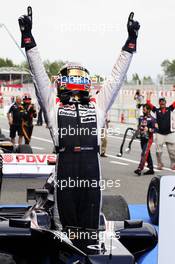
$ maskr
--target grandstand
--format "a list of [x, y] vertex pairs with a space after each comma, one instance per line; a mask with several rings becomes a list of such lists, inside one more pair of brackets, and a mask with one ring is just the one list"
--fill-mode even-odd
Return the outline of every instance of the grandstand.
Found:
[[21, 88], [23, 84], [31, 82], [30, 74], [28, 70], [23, 68], [24, 69], [17, 67], [0, 67], [0, 85], [6, 86], [9, 87], [15, 87], [15, 83], [16, 85], [19, 84]]
[[19, 95], [23, 96], [26, 93], [30, 93], [31, 89], [31, 87], [33, 91], [33, 86], [31, 77], [29, 72], [27, 69], [16, 67], [0, 67], [0, 108], [2, 108], [10, 104], [11, 102], [11, 97], [14, 96], [12, 97]]

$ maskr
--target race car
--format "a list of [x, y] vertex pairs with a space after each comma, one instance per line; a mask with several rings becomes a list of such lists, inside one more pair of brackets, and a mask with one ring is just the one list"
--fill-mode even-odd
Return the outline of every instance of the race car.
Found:
[[[145, 213], [146, 206], [140, 205], [132, 205], [128, 206], [124, 198], [117, 196], [113, 196], [107, 195], [103, 196], [103, 204], [100, 216], [100, 225], [98, 230], [83, 230], [71, 227], [72, 234], [70, 235], [67, 230], [62, 230], [61, 223], [55, 227], [53, 209], [53, 200], [50, 192], [45, 187], [41, 189], [27, 189], [27, 203], [22, 205], [0, 205], [0, 263], [38, 264], [75, 263], [96, 263], [141, 264], [156, 263], [156, 257], [157, 233], [156, 228], [142, 220], [149, 220]], [[47, 167], [54, 169], [54, 156], [48, 156], [24, 155], [13, 154], [14, 161], [8, 162], [4, 153], [3, 158], [5, 161], [3, 171], [3, 177], [7, 176], [7, 169], [11, 166], [22, 167], [23, 175], [26, 166], [26, 170], [33, 175], [33, 167], [37, 166], [33, 162], [40, 160], [40, 166]], [[35, 171], [38, 177], [44, 175]], [[31, 200], [36, 200], [32, 206]], [[47, 164], [52, 162], [52, 166]], [[50, 175], [50, 170], [46, 176]], [[14, 177], [19, 177], [16, 173]], [[153, 261], [149, 262], [150, 257]], [[41, 163], [44, 159], [44, 164]], [[32, 159], [33, 163], [30, 163]]]
[[159, 221], [159, 211], [160, 189], [160, 182], [161, 176], [155, 176], [157, 177], [153, 177], [150, 182], [147, 194], [147, 207], [149, 215], [151, 221], [154, 225], [158, 225]]
[[[105, 215], [101, 212], [100, 221], [100, 226], [99, 230], [86, 230], [86, 235], [88, 234], [97, 233], [97, 237], [85, 240], [86, 239], [78, 238], [69, 239], [64, 231], [52, 229], [52, 220], [51, 213], [47, 208], [47, 191], [43, 190], [35, 190], [35, 196], [37, 201], [34, 206], [27, 205], [13, 206], [15, 205], [5, 206], [1, 206], [0, 211], [1, 222], [0, 223], [0, 251], [11, 257], [15, 263], [39, 263], [54, 263], [112, 263], [127, 264], [142, 263], [149, 263], [142, 261], [141, 256], [154, 247], [157, 242], [157, 234], [154, 228], [150, 225], [137, 220], [113, 221], [106, 220]], [[81, 234], [81, 230], [74, 230], [77, 236]], [[84, 244], [84, 250], [80, 250], [78, 246]]]
[[26, 144], [21, 145], [16, 148], [14, 146], [9, 137], [8, 139], [4, 134], [2, 134], [1, 128], [0, 130], [0, 153], [33, 153], [31, 146]]
[[13, 145], [9, 138], [6, 138], [4, 134], [3, 135], [1, 129], [0, 128], [0, 153], [11, 152], [9, 153], [13, 152]]
[[175, 220], [175, 199], [174, 201], [175, 195], [175, 177], [173, 173], [169, 175], [163, 175], [157, 176], [152, 178], [148, 189], [147, 200], [147, 207], [149, 214], [151, 222], [158, 225], [159, 233], [158, 259], [158, 264], [162, 264], [167, 263], [168, 259], [171, 259], [174, 263], [174, 244], [175, 230], [174, 226]]

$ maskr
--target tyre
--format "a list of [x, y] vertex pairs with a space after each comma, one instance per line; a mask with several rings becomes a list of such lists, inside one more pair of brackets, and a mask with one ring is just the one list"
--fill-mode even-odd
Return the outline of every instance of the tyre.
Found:
[[4, 140], [5, 139], [5, 135], [3, 134], [2, 133], [1, 128], [0, 130], [0, 140]]
[[4, 138], [6, 137], [2, 134], [1, 127], [0, 129], [0, 138]]
[[32, 154], [33, 152], [33, 151], [30, 145], [26, 144], [22, 144], [24, 145], [19, 145], [17, 148], [16, 152], [19, 153], [28, 153]]
[[159, 205], [160, 187], [160, 176], [156, 176], [158, 177], [153, 177], [149, 185], [147, 196], [147, 207], [150, 219], [152, 224], [158, 225], [159, 219]]
[[118, 195], [104, 195], [102, 199], [102, 211], [108, 221], [121, 221], [128, 220], [130, 219], [130, 215], [128, 205], [124, 198], [122, 196]]
[[0, 134], [0, 140], [5, 140], [5, 135], [4, 134]]

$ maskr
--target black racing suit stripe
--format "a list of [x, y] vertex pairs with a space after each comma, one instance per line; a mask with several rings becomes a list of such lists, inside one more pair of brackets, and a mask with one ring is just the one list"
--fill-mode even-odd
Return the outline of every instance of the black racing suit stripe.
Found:
[[[101, 195], [99, 186], [100, 174], [98, 158], [98, 153], [95, 151], [69, 152], [65, 152], [59, 153], [59, 159], [57, 171], [57, 201], [60, 218], [63, 227], [69, 226], [97, 229], [99, 224], [100, 199]], [[76, 105], [59, 107], [58, 114], [58, 118], [59, 138], [60, 148], [72, 146], [97, 146], [97, 134], [92, 135], [92, 131], [97, 128], [95, 108], [89, 105], [85, 106], [78, 104]], [[72, 129], [72, 135], [61, 135], [61, 128], [65, 128], [64, 132], [71, 127]], [[80, 134], [80, 128], [85, 129], [84, 134]], [[73, 128], [77, 132], [73, 135]], [[62, 184], [67, 186], [63, 188]]]

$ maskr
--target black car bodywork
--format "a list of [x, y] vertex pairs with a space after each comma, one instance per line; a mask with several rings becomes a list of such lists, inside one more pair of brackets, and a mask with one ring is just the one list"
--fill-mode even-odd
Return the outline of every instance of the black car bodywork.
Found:
[[[67, 231], [62, 229], [56, 230], [53, 226], [52, 212], [48, 206], [47, 191], [43, 189], [44, 190], [36, 190], [36, 202], [33, 206], [27, 205], [19, 206], [15, 205], [5, 206], [1, 206], [0, 211], [0, 253], [9, 255], [14, 262], [9, 262], [10, 263], [27, 264], [45, 264], [68, 263], [96, 263], [135, 264], [139, 256], [151, 249], [157, 244], [157, 234], [155, 229], [149, 224], [144, 223], [141, 221], [133, 221], [129, 220], [123, 221], [107, 221], [103, 213], [100, 216], [100, 225], [99, 230], [86, 230], [86, 234], [92, 234], [94, 231], [98, 236], [92, 238], [78, 237], [77, 234], [81, 234], [81, 229], [77, 229], [71, 228], [76, 235], [71, 240], [68, 235]], [[8, 263], [8, 262], [0, 262], [1, 263]]]

